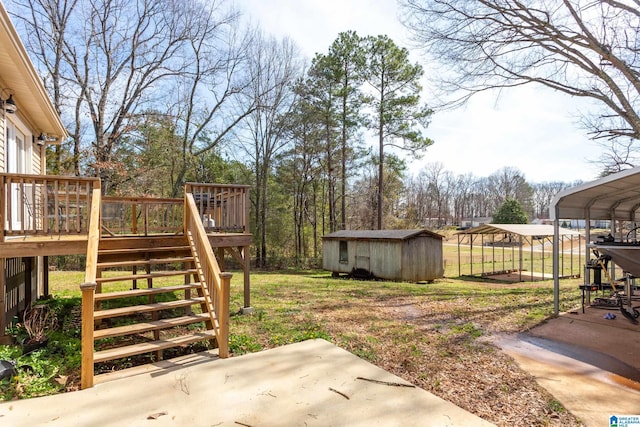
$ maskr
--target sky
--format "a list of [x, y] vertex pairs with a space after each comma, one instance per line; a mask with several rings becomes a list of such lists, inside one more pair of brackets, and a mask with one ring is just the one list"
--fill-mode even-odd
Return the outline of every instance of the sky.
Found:
[[[436, 111], [425, 134], [435, 142], [419, 160], [410, 162], [410, 172], [416, 174], [429, 163], [441, 163], [445, 169], [457, 175], [470, 173], [477, 177], [486, 177], [504, 167], [519, 169], [529, 183], [556, 181], [569, 182], [595, 180], [599, 171], [595, 161], [599, 156], [599, 148], [577, 124], [580, 111], [588, 109], [588, 105], [578, 103], [583, 102], [539, 86], [527, 86], [475, 95], [465, 106], [449, 111]], [[399, 21], [396, 0], [234, 0], [235, 5], [247, 19], [267, 33], [291, 38], [310, 60], [316, 53], [325, 53], [341, 31], [355, 30], [360, 36], [387, 34], [398, 46], [411, 48], [410, 34]], [[427, 75], [430, 71], [428, 62], [418, 51], [411, 51], [411, 59], [423, 66]], [[429, 94], [425, 91], [422, 99], [429, 104]]]

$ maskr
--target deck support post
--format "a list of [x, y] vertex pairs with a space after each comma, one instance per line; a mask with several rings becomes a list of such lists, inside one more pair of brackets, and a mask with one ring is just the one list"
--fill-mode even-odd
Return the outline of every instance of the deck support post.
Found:
[[82, 296], [82, 318], [81, 335], [82, 351], [81, 374], [81, 388], [84, 389], [93, 387], [94, 373], [94, 297], [97, 284], [95, 283], [84, 283], [80, 285]]
[[241, 254], [244, 261], [243, 265], [244, 281], [244, 287], [243, 291], [244, 299], [244, 306], [242, 310], [243, 314], [249, 314], [253, 312], [253, 308], [251, 307], [250, 286], [250, 247], [245, 245], [242, 249]]
[[218, 293], [218, 309], [219, 337], [218, 341], [219, 357], [222, 358], [229, 358], [229, 315], [230, 293], [230, 283], [232, 274], [227, 272], [221, 272], [219, 276], [221, 285], [221, 292]]

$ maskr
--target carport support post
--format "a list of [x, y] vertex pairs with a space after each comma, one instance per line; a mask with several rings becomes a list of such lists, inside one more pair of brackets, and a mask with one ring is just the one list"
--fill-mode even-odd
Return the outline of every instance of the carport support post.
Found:
[[460, 251], [461, 239], [460, 234], [457, 235], [458, 243], [458, 254], [457, 252], [458, 258], [458, 276], [461, 276], [461, 256]]
[[554, 288], [554, 315], [557, 316], [559, 315], [559, 249], [559, 209], [556, 205], [555, 210], [555, 217], [553, 223], [553, 230], [554, 236], [552, 246], [552, 257]]

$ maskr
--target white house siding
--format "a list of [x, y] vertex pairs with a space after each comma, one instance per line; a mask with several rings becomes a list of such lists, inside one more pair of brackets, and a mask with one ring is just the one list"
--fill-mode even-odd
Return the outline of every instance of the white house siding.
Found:
[[0, 112], [0, 172], [6, 172], [5, 148], [6, 146], [6, 128], [5, 124], [6, 122], [5, 117], [5, 113]]
[[31, 173], [36, 175], [40, 175], [44, 174], [42, 170], [41, 151], [40, 147], [36, 144], [32, 144], [32, 154], [31, 158], [32, 160], [31, 169]]

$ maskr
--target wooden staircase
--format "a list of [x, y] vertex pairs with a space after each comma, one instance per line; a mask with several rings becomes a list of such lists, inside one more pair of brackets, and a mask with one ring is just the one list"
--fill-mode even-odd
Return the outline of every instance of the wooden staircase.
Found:
[[182, 232], [172, 235], [113, 237], [101, 238], [100, 213], [101, 192], [99, 188], [93, 190], [89, 226], [85, 280], [80, 286], [82, 294], [82, 354], [81, 385], [82, 389], [94, 386], [96, 364], [148, 353], [155, 354], [153, 361], [162, 360], [165, 350], [207, 340], [218, 349], [218, 356], [225, 359], [229, 354], [229, 294], [231, 274], [221, 271], [213, 252], [209, 238], [202, 222], [202, 217], [190, 192], [185, 192]]
[[[154, 361], [163, 360], [163, 350], [208, 340], [215, 345], [215, 334], [212, 326], [214, 319], [210, 309], [211, 303], [207, 287], [201, 280], [196, 267], [197, 261], [185, 236], [170, 238], [125, 238], [100, 240], [98, 254], [94, 318], [95, 329], [93, 334], [96, 346], [99, 350], [94, 353], [92, 361], [96, 364], [147, 353], [155, 353]], [[199, 323], [200, 327], [193, 333], [194, 326]]]

